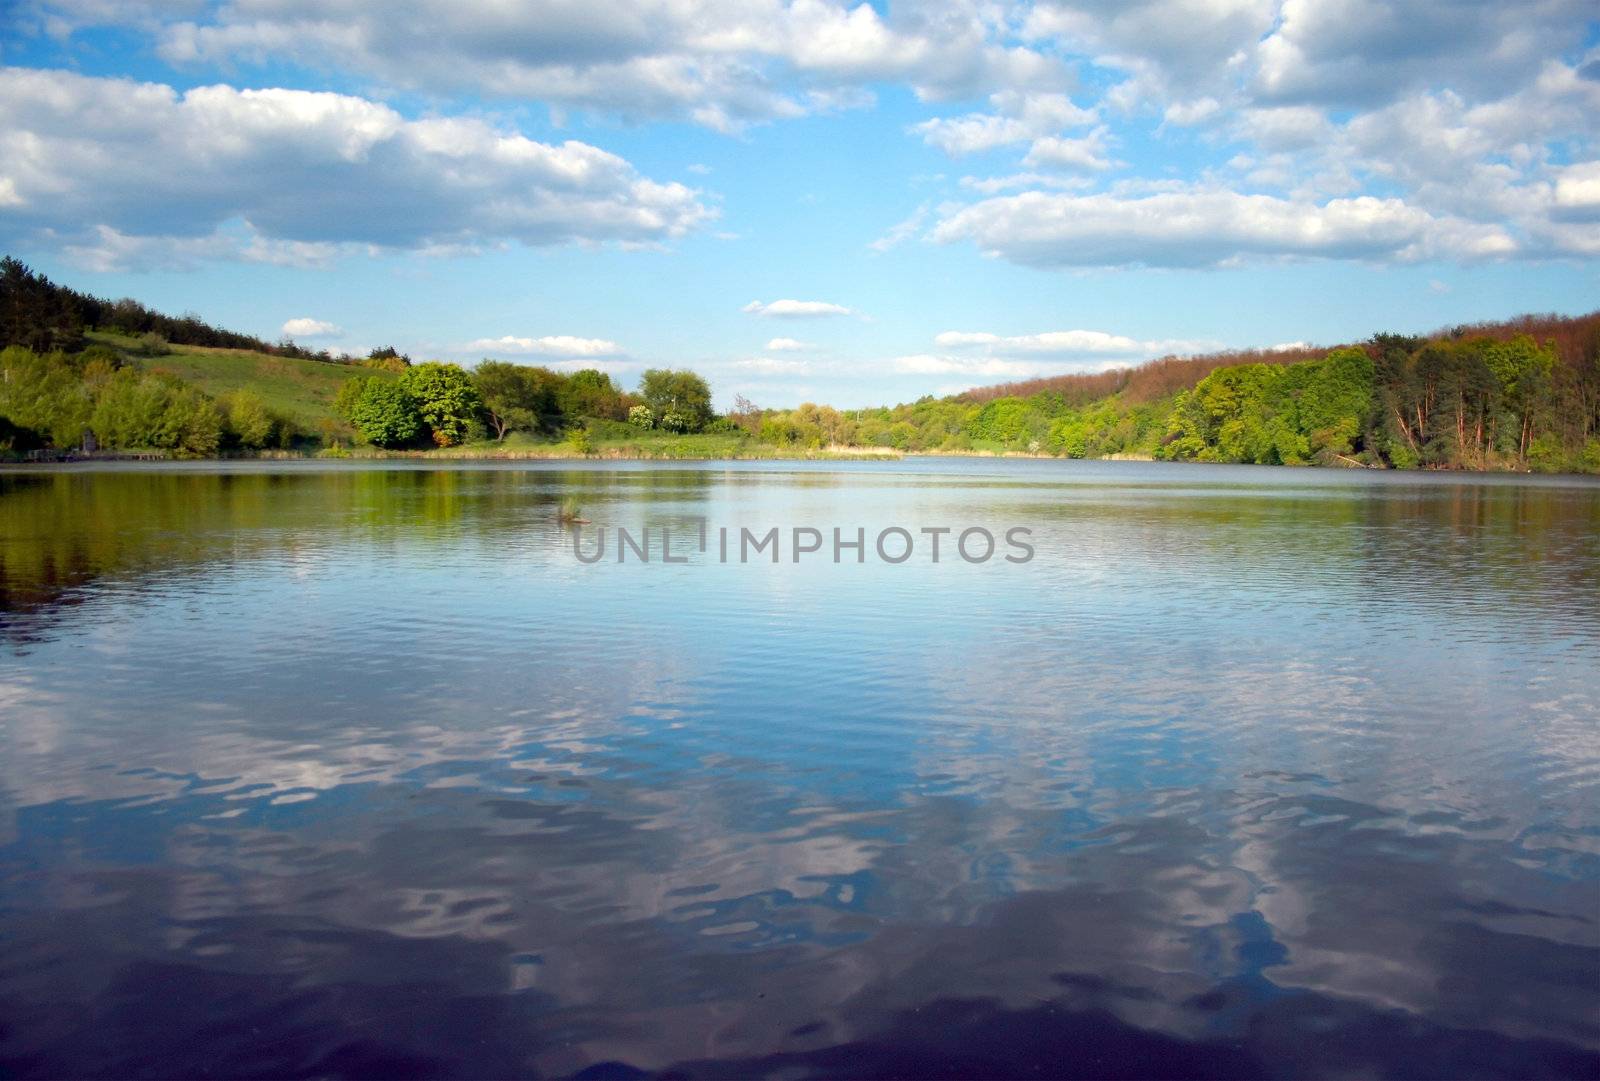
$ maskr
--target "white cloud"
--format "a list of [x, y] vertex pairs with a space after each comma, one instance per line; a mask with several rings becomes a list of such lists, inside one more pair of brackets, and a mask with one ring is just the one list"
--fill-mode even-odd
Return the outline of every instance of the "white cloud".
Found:
[[777, 337], [768, 341], [764, 349], [769, 352], [794, 351], [803, 351], [814, 347], [809, 343], [789, 337]]
[[1132, 76], [1123, 87], [1121, 104], [1132, 105], [1149, 98], [1172, 100], [1225, 95], [1237, 77], [1238, 69], [1264, 33], [1272, 29], [1278, 6], [1275, 0], [1065, 0], [1041, 0], [1025, 14], [1024, 37], [1093, 57], [1098, 66], [1128, 72]]
[[959, 182], [961, 188], [991, 195], [1004, 191], [1022, 188], [1047, 188], [1075, 190], [1093, 187], [1093, 179], [1079, 175], [1058, 175], [1026, 172], [1015, 174], [984, 178], [969, 176], [962, 177]]
[[176, 65], [301, 64], [360, 75], [391, 87], [446, 95], [462, 91], [513, 101], [531, 100], [636, 118], [684, 117], [717, 129], [865, 103], [870, 85], [882, 82], [906, 83], [927, 99], [970, 98], [1005, 88], [1060, 89], [1070, 78], [1062, 61], [1008, 39], [1004, 12], [964, 0], [895, 5], [885, 14], [850, 0], [710, 0], [698, 4], [663, 0], [554, 0], [522, 5], [477, 0], [237, 0], [198, 10], [186, 5], [84, 3], [80, 0], [38, 0], [61, 28], [105, 21], [137, 26], [154, 34], [161, 57]]
[[1069, 195], [1034, 192], [990, 199], [955, 211], [934, 227], [933, 238], [942, 242], [972, 240], [987, 254], [1030, 266], [1208, 266], [1255, 257], [1310, 257], [1377, 260], [1464, 259], [1511, 255], [1517, 243], [1500, 227], [1435, 216], [1399, 200], [1365, 196], [1317, 203], [1221, 190], [1184, 190], [1137, 196], [1111, 194]]
[[1085, 137], [1078, 138], [1046, 137], [1035, 140], [1023, 161], [1024, 165], [1033, 168], [1045, 167], [1091, 171], [1099, 171], [1111, 168], [1114, 163], [1105, 155], [1109, 130], [1102, 125]]
[[249, 251], [250, 244], [311, 246], [299, 255], [330, 258], [342, 244], [383, 248], [459, 250], [514, 240], [531, 245], [590, 243], [655, 244], [683, 235], [715, 216], [688, 187], [645, 179], [623, 158], [578, 141], [546, 145], [467, 117], [408, 120], [384, 104], [340, 94], [206, 85], [181, 93], [166, 85], [85, 77], [62, 71], [0, 68], [0, 183], [13, 197], [0, 240], [44, 235], [98, 257], [114, 258], [116, 250], [169, 243], [181, 257], [269, 258]]
[[228, 260], [298, 268], [326, 267], [341, 255], [362, 251], [375, 252], [375, 248], [361, 245], [290, 241], [266, 237], [247, 223], [229, 220], [216, 230], [203, 236], [141, 236], [128, 234], [102, 224], [74, 235], [58, 233], [64, 253], [74, 262], [96, 272], [109, 272], [135, 267], [142, 269], [190, 270], [207, 261]]
[[1285, 0], [1276, 28], [1255, 47], [1253, 91], [1263, 99], [1311, 102], [1327, 105], [1368, 107], [1441, 86], [1480, 96], [1503, 96], [1529, 81], [1547, 61], [1582, 42], [1594, 13], [1591, 0], [1540, 0], [1517, 4], [1485, 0]]
[[330, 322], [307, 317], [288, 319], [282, 326], [281, 333], [287, 337], [297, 339], [309, 339], [337, 337], [343, 333], [342, 328]]
[[1557, 175], [1554, 190], [1554, 202], [1557, 212], [1563, 216], [1578, 217], [1600, 216], [1600, 161], [1590, 161], [1562, 168]]
[[854, 310], [844, 306], [824, 301], [807, 301], [788, 299], [780, 299], [769, 302], [752, 301], [741, 308], [742, 312], [769, 317], [794, 318], [809, 318], [852, 315]]
[[1146, 355], [1191, 353], [1216, 346], [1220, 343], [1186, 340], [1140, 340], [1096, 330], [1073, 329], [1028, 335], [1004, 336], [986, 332], [945, 331], [935, 336], [934, 344], [942, 349], [966, 350], [979, 349], [991, 354], [1007, 355], [1028, 354], [1045, 354], [1063, 356], [1106, 355]]
[[1064, 94], [1029, 94], [1007, 91], [990, 96], [993, 113], [971, 113], [960, 117], [932, 119], [913, 125], [909, 131], [921, 135], [928, 145], [937, 147], [952, 157], [987, 151], [1040, 138], [1068, 128], [1088, 125], [1096, 119], [1095, 111], [1078, 107]]
[[1215, 98], [1208, 95], [1189, 101], [1176, 101], [1168, 105], [1163, 114], [1164, 123], [1182, 127], [1200, 124], [1218, 115], [1222, 110], [1222, 104]]
[[534, 355], [550, 357], [579, 358], [614, 357], [622, 355], [624, 351], [617, 343], [609, 340], [561, 335], [534, 337], [508, 336], [496, 338], [481, 338], [465, 344], [459, 352], [514, 355]]

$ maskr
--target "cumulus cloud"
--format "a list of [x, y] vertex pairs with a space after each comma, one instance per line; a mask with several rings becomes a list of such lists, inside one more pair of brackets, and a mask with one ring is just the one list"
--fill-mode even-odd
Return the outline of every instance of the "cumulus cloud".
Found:
[[690, 188], [643, 178], [625, 159], [578, 141], [547, 145], [469, 118], [406, 119], [386, 105], [347, 95], [278, 89], [244, 90], [218, 85], [179, 92], [166, 85], [80, 76], [58, 70], [0, 69], [0, 188], [8, 193], [6, 241], [45, 234], [93, 253], [166, 241], [201, 256], [226, 252], [249, 259], [248, 243], [307, 245], [304, 255], [327, 257], [340, 245], [425, 250], [435, 246], [455, 250], [511, 241], [532, 245], [582, 243], [656, 244], [686, 234], [714, 216]]
[[1369, 107], [1442, 85], [1489, 98], [1510, 93], [1531, 79], [1545, 62], [1582, 42], [1594, 13], [1591, 0], [1535, 0], [1531, 3], [1511, 4], [1488, 0], [1286, 0], [1276, 27], [1257, 46], [1253, 90], [1262, 99], [1351, 107]]
[[1399, 199], [1364, 196], [1318, 203], [1222, 190], [1185, 190], [1144, 195], [1027, 193], [990, 199], [955, 211], [934, 227], [933, 238], [941, 242], [972, 241], [987, 254], [1025, 265], [1045, 267], [1209, 266], [1255, 257], [1307, 257], [1409, 261], [1427, 258], [1481, 258], [1512, 254], [1517, 243], [1500, 227], [1434, 216]]
[[281, 333], [287, 337], [297, 339], [308, 339], [337, 337], [343, 333], [342, 328], [330, 322], [307, 317], [288, 319], [282, 326]]
[[479, 338], [462, 346], [461, 352], [510, 355], [535, 355], [549, 357], [576, 358], [618, 357], [625, 351], [615, 342], [609, 340], [562, 335], [534, 337], [507, 336], [496, 338]]
[[1109, 128], [1102, 126], [1082, 138], [1046, 137], [1035, 140], [1023, 161], [1024, 166], [1090, 171], [1107, 170], [1114, 164], [1106, 154]]
[[1044, 174], [1035, 172], [1025, 172], [992, 177], [963, 176], [958, 183], [964, 189], [992, 195], [1004, 191], [1020, 189], [1060, 189], [1073, 190], [1093, 187], [1094, 181], [1088, 177], [1081, 175]]
[[1600, 161], [1590, 161], [1562, 168], [1557, 174], [1553, 195], [1556, 212], [1564, 217], [1600, 219]]
[[1029, 8], [1024, 21], [1024, 37], [1093, 58], [1098, 65], [1132, 74], [1122, 96], [1125, 105], [1144, 97], [1177, 100], [1226, 95], [1262, 35], [1272, 29], [1279, 5], [1273, 0], [1043, 0]]
[[844, 316], [854, 314], [852, 309], [830, 302], [806, 300], [780, 299], [769, 302], [752, 301], [740, 308], [742, 312], [768, 317], [791, 318], [814, 318], [834, 316]]
[[769, 352], [802, 351], [812, 348], [811, 344], [800, 340], [788, 337], [777, 337], [768, 341], [764, 349]]
[[499, 99], [535, 100], [635, 118], [685, 117], [718, 129], [863, 103], [865, 88], [880, 81], [908, 84], [926, 99], [967, 98], [1009, 87], [1059, 89], [1070, 80], [1060, 59], [1007, 38], [1004, 12], [960, 0], [894, 6], [887, 13], [847, 0], [716, 0], [696, 4], [641, 0], [557, 0], [521, 5], [479, 0], [235, 0], [196, 10], [192, 5], [39, 0], [58, 33], [75, 25], [112, 22], [142, 27], [155, 35], [159, 54], [174, 65], [296, 64], [354, 72], [393, 87], [446, 94], [467, 91]]
[[1072, 127], [1084, 126], [1096, 121], [1096, 111], [1077, 107], [1066, 94], [1030, 94], [1007, 91], [993, 94], [990, 99], [991, 113], [971, 113], [957, 117], [932, 119], [911, 126], [910, 131], [921, 136], [925, 142], [954, 157], [987, 151], [1036, 139]]

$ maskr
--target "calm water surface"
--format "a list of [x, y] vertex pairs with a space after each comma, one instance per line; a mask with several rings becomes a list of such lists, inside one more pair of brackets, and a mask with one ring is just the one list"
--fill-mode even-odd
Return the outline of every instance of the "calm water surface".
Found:
[[[0, 1076], [53, 1076], [765, 1076], [1600, 1076], [1600, 485], [1584, 481], [1113, 463], [924, 460], [902, 463], [373, 468], [294, 464], [0, 472]], [[692, 538], [702, 517], [715, 527], [1030, 527], [1032, 563], [868, 562], [726, 563], [692, 550], [689, 564], [578, 563], [555, 509], [571, 496], [592, 524]]]

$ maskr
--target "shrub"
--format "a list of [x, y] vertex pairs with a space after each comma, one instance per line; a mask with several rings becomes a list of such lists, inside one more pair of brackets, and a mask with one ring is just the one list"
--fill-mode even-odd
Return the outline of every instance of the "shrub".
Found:
[[154, 332], [147, 332], [140, 335], [136, 340], [135, 351], [143, 356], [152, 357], [167, 355], [171, 352], [170, 344], [164, 337]]
[[365, 440], [379, 447], [398, 447], [415, 440], [424, 426], [415, 397], [399, 382], [373, 377], [357, 381], [360, 385], [347, 397], [348, 385], [340, 390], [340, 398], [347, 406], [346, 416]]

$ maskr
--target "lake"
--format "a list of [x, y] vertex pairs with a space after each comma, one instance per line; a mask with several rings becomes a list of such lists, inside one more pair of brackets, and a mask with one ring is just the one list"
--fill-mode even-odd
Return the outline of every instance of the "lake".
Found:
[[[895, 463], [204, 464], [0, 471], [0, 1076], [631, 1076], [1560, 1077], [1600, 1075], [1600, 487], [1595, 480], [1105, 462], [917, 458]], [[998, 539], [992, 558], [970, 562], [952, 547], [967, 529]], [[738, 549], [776, 526], [779, 559]], [[794, 558], [795, 530], [816, 530], [821, 549]], [[619, 527], [644, 543], [617, 562]]]

